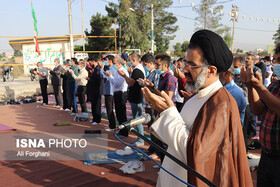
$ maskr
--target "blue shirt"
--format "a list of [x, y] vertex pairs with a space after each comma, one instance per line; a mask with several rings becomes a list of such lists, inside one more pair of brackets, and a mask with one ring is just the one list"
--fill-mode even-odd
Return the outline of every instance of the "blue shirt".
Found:
[[248, 90], [244, 83], [241, 82], [240, 78], [240, 74], [236, 74], [238, 75], [234, 75], [233, 78], [235, 84], [241, 88], [242, 88], [243, 92], [247, 98], [248, 94]]
[[155, 68], [150, 71], [148, 76], [146, 76], [146, 80], [147, 79], [153, 83], [156, 88], [158, 88], [159, 78], [160, 77], [159, 74], [158, 75]]
[[[104, 80], [104, 89], [103, 94], [105, 95], [109, 95], [113, 96], [113, 87], [112, 82], [108, 80], [108, 78], [104, 73], [104, 69], [102, 68], [100, 72], [101, 74], [101, 78], [105, 79]], [[111, 67], [110, 65], [109, 70], [113, 76], [117, 73], [116, 69], [114, 69], [112, 65]]]
[[[155, 68], [151, 70], [150, 71], [148, 75], [147, 77], [146, 75], [146, 79], [147, 79], [153, 83], [156, 88], [158, 88], [159, 78], [160, 76], [157, 72]], [[145, 106], [147, 108], [151, 108], [150, 105], [151, 104], [146, 103]]]
[[243, 126], [244, 117], [245, 115], [245, 111], [247, 104], [243, 91], [235, 84], [233, 80], [224, 86], [234, 98], [236, 100], [238, 107], [240, 115], [240, 117], [242, 125]]
[[128, 58], [128, 54], [126, 53], [122, 53], [121, 58], [125, 59], [127, 62]]

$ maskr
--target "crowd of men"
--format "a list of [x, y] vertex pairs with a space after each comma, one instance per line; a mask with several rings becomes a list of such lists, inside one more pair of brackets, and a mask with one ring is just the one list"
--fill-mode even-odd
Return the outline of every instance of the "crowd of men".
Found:
[[[77, 115], [78, 111], [76, 97], [77, 95], [83, 113], [87, 112], [87, 101], [91, 102], [92, 117], [91, 124], [96, 125], [101, 122], [101, 108], [102, 98], [105, 98], [105, 106], [108, 119], [108, 127], [104, 128], [107, 132], [116, 128], [116, 118], [120, 125], [127, 120], [127, 113], [126, 102], [130, 102], [133, 118], [141, 116], [143, 112], [151, 114], [152, 119], [147, 125], [151, 132], [151, 140], [190, 166], [204, 176], [219, 186], [252, 186], [252, 182], [246, 154], [247, 150], [247, 138], [256, 136], [257, 121], [261, 120], [260, 127], [260, 141], [262, 145], [261, 159], [258, 171], [258, 186], [280, 186], [280, 83], [279, 76], [273, 72], [273, 64], [280, 64], [280, 43], [277, 44], [273, 58], [269, 56], [261, 57], [252, 54], [234, 57], [220, 36], [208, 30], [202, 30], [197, 32], [192, 36], [186, 57], [171, 61], [171, 57], [165, 54], [154, 55], [150, 51], [142, 56], [136, 53], [128, 54], [126, 50], [121, 56], [109, 55], [101, 59], [90, 58], [78, 61], [74, 58], [65, 61], [61, 66], [59, 59], [55, 59], [55, 69], [46, 69], [41, 62], [37, 63], [38, 68], [36, 72], [39, 76], [44, 105], [48, 104], [47, 86], [49, 73], [50, 74], [57, 107], [70, 112], [70, 115]], [[157, 150], [150, 146], [149, 152], [160, 157], [162, 163], [168, 170], [192, 184], [200, 186], [203, 182], [189, 174]], [[182, 186], [184, 185], [161, 170], [158, 180], [157, 186]], [[125, 128], [118, 132], [120, 138], [129, 136], [129, 131]], [[130, 144], [136, 147], [144, 145], [144, 141], [140, 138]], [[136, 130], [143, 135], [143, 124], [136, 125]]]

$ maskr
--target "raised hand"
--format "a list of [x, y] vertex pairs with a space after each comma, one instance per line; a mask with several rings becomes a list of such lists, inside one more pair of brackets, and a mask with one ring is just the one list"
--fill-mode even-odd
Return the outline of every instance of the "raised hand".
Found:
[[102, 68], [104, 68], [104, 66], [102, 62], [103, 61], [98, 61], [99, 66]]
[[110, 76], [112, 75], [110, 71], [105, 71], [104, 74], [109, 77]]
[[153, 87], [154, 85], [150, 80], [146, 79], [144, 82], [144, 85], [148, 87]]
[[144, 84], [145, 80], [141, 78], [137, 79], [138, 84], [141, 86], [146, 86]]
[[120, 76], [121, 75], [123, 77], [126, 75], [124, 71], [120, 70], [117, 70]]
[[165, 110], [169, 108], [174, 106], [174, 104], [173, 102], [167, 94], [163, 91], [161, 92], [161, 96], [159, 96], [150, 92], [150, 90], [146, 87], [142, 88], [142, 90], [145, 100], [153, 109], [154, 109], [160, 113]]
[[252, 68], [248, 68], [246, 71], [244, 64], [241, 69], [240, 78], [241, 82], [242, 82], [248, 87], [258, 87], [262, 86], [262, 77], [259, 72], [256, 72], [256, 78], [254, 75], [253, 70]]
[[188, 100], [193, 94], [194, 96], [194, 93], [185, 91], [184, 90], [180, 90], [180, 91], [183, 96], [185, 100]]

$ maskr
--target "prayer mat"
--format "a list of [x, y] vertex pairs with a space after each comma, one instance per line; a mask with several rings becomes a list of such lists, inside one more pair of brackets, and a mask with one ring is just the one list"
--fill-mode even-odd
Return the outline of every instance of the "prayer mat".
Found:
[[[105, 151], [103, 152], [85, 152], [85, 158], [86, 158], [84, 162], [85, 165], [92, 165], [103, 164], [122, 163], [126, 163], [133, 160], [149, 160], [147, 157], [142, 154], [137, 152], [138, 151], [132, 151], [134, 152], [130, 155], [123, 155], [123, 156], [116, 154], [116, 151]], [[142, 150], [144, 149], [139, 149]]]
[[8, 126], [1, 124], [0, 125], [0, 131], [7, 131], [16, 130]]
[[65, 122], [61, 123], [55, 123], [54, 126], [69, 126], [70, 124], [70, 122]]

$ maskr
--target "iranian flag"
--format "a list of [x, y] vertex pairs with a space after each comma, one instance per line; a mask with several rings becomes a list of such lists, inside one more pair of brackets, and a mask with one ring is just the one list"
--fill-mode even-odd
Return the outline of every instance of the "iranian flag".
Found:
[[39, 56], [40, 54], [39, 46], [38, 42], [37, 37], [38, 36], [37, 23], [36, 15], [33, 7], [33, 0], [31, 0], [32, 15], [34, 23], [34, 42], [36, 51], [38, 54]]

